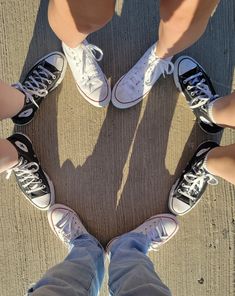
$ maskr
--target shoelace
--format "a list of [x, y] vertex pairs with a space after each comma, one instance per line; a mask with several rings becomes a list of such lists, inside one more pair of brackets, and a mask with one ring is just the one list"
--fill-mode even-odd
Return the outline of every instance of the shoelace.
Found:
[[[174, 69], [174, 64], [170, 61], [162, 59], [159, 59], [156, 55], [153, 60], [150, 64], [147, 71], [146, 72], [145, 76], [146, 78], [146, 84], [148, 85], [152, 85], [156, 80], [159, 74], [158, 73], [156, 70], [157, 69], [156, 66], [157, 65], [159, 64], [160, 70], [164, 78], [166, 74], [169, 75], [173, 73]], [[155, 53], [153, 54], [155, 55]]]
[[23, 188], [28, 188], [28, 190], [26, 190], [26, 193], [29, 194], [39, 191], [45, 188], [46, 186], [42, 184], [42, 180], [40, 178], [37, 173], [39, 169], [39, 165], [35, 162], [31, 162], [29, 163], [21, 158], [19, 164], [15, 167], [7, 171], [7, 174], [6, 179], [9, 179], [12, 173], [13, 170], [14, 172], [18, 178], [18, 181], [23, 184], [22, 185]]
[[101, 81], [99, 77], [100, 73], [97, 68], [94, 64], [94, 60], [98, 62], [102, 60], [103, 58], [103, 52], [98, 46], [91, 44], [83, 44], [83, 53], [82, 60], [78, 57], [75, 50], [71, 49], [70, 50], [71, 54], [78, 64], [82, 63], [82, 79], [81, 83], [85, 86], [88, 86], [91, 93], [102, 86], [103, 82]]
[[161, 219], [160, 218], [158, 223], [155, 222], [147, 227], [145, 229], [143, 232], [148, 238], [152, 243], [150, 247], [150, 250], [155, 250], [157, 249], [159, 244], [168, 237], [168, 235], [164, 226]]
[[58, 234], [63, 240], [66, 244], [70, 244], [71, 240], [72, 239], [78, 237], [81, 233], [81, 229], [78, 224], [77, 226], [76, 219], [73, 213], [67, 212], [62, 218], [55, 226], [57, 229]]
[[23, 85], [20, 83], [13, 84], [12, 86], [15, 87], [25, 93], [26, 97], [26, 102], [31, 101], [38, 109], [39, 107], [35, 100], [33, 96], [44, 97], [48, 94], [47, 85], [52, 83], [52, 81], [56, 79], [55, 75], [45, 68], [43, 66], [39, 65], [37, 69], [33, 71], [33, 75], [30, 75]]
[[205, 182], [206, 182], [211, 185], [216, 185], [218, 184], [218, 180], [212, 175], [208, 173], [201, 167], [202, 168], [194, 169], [193, 167], [193, 169], [195, 173], [188, 173], [184, 175], [184, 179], [187, 183], [182, 183], [183, 190], [179, 189], [178, 190], [179, 193], [183, 195], [189, 199], [193, 202], [197, 199], [198, 194], [201, 190]]
[[189, 82], [189, 85], [187, 86], [187, 90], [191, 91], [191, 94], [192, 96], [197, 95], [197, 97], [193, 98], [193, 99], [190, 103], [190, 107], [191, 109], [195, 109], [200, 107], [206, 104], [213, 99], [217, 98], [219, 96], [217, 95], [213, 96], [208, 86], [208, 85], [205, 84], [206, 80], [205, 79], [200, 77], [201, 76], [204, 74], [201, 72], [198, 73], [187, 78], [182, 82], [185, 84]]

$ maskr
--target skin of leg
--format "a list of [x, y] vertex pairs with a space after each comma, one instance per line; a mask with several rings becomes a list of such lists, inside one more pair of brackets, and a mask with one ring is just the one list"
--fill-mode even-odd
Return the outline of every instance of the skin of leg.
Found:
[[235, 120], [234, 116], [235, 112], [235, 92], [233, 92], [233, 93], [215, 101], [213, 104], [212, 109], [212, 113], [213, 121], [219, 125], [228, 127], [235, 128]]
[[217, 147], [211, 150], [208, 154], [206, 163], [206, 167], [210, 173], [215, 174], [213, 175], [219, 176], [229, 182], [235, 185], [235, 144], [232, 144], [232, 145]]
[[156, 55], [161, 58], [166, 58], [174, 55], [189, 47], [199, 39], [205, 30], [210, 17], [220, 0], [161, 0], [160, 5], [160, 15], [161, 19], [159, 27], [159, 38], [158, 45]]
[[50, 0], [48, 10], [48, 15], [49, 23], [52, 29], [60, 40], [61, 40], [67, 45], [72, 48], [76, 47], [80, 43], [91, 33], [96, 31], [103, 27], [111, 20], [114, 13], [115, 5], [115, 0]]
[[1, 173], [11, 168], [17, 164], [19, 160], [18, 159], [18, 153], [14, 146], [7, 140], [3, 139], [0, 139], [0, 173]]
[[0, 107], [1, 105], [0, 112], [0, 120], [13, 117], [14, 116], [23, 108], [25, 99], [25, 95], [23, 93], [1, 81], [0, 82]]

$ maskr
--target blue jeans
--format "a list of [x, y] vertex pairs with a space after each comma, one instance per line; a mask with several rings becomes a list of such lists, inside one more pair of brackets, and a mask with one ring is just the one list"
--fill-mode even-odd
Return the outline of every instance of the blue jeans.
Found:
[[[87, 295], [94, 296], [98, 295], [104, 274], [104, 250], [98, 241], [92, 235], [81, 235], [74, 241], [69, 254], [63, 262], [50, 269], [36, 285], [28, 291], [28, 295], [33, 296], [83, 296]], [[110, 295], [127, 296], [141, 296], [145, 295], [150, 296], [170, 296], [171, 292], [161, 281], [155, 272], [152, 263], [146, 254], [150, 243], [145, 235], [136, 233], [129, 233], [123, 235], [113, 243], [110, 252], [109, 281], [109, 287]]]

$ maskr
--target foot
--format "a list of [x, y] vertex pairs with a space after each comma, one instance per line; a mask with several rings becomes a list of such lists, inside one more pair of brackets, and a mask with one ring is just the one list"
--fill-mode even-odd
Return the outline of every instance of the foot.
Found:
[[79, 218], [77, 214], [73, 210], [66, 206], [61, 204], [55, 204], [49, 209], [48, 214], [48, 218], [50, 226], [53, 231], [60, 240], [68, 246], [78, 237], [83, 234], [88, 234], [87, 230], [85, 228]]
[[200, 200], [208, 184], [217, 185], [218, 183], [217, 179], [211, 174], [206, 170], [204, 166], [206, 157], [209, 151], [214, 148], [219, 146], [216, 142], [208, 141], [201, 144], [197, 149], [194, 155], [184, 170], [180, 178], [176, 181], [171, 190], [169, 197], [169, 208], [173, 214], [178, 215], [183, 215], [189, 212]]
[[23, 109], [15, 116], [12, 119], [15, 125], [25, 125], [29, 123], [33, 118], [40, 105], [47, 94], [56, 88], [62, 81], [64, 77], [66, 69], [67, 63], [65, 56], [59, 52], [52, 52], [41, 59], [33, 66], [26, 76], [23, 82], [12, 85], [25, 94], [25, 101]]
[[149, 93], [153, 86], [160, 77], [162, 75], [169, 74], [173, 73], [173, 65], [171, 62], [172, 57], [165, 59], [161, 59], [156, 56], [156, 48], [157, 44], [156, 43], [150, 47], [143, 56], [133, 67], [128, 73], [121, 77], [115, 85], [112, 92], [112, 102], [114, 106], [118, 108], [123, 109], [129, 108], [139, 103]]
[[[94, 45], [90, 44], [85, 40], [77, 47], [73, 49], [69, 47], [63, 43], [63, 49], [71, 69], [73, 75], [76, 82], [77, 87], [80, 93], [88, 102], [97, 107], [104, 107], [108, 105], [110, 101], [111, 97], [111, 89], [106, 77], [97, 62], [103, 58], [103, 53], [101, 49]], [[99, 55], [97, 58], [97, 52]]]
[[[155, 251], [161, 246], [171, 239], [176, 233], [178, 230], [178, 223], [174, 215], [168, 214], [162, 214], [154, 216], [153, 216], [147, 220], [142, 224], [138, 227], [129, 233], [141, 233], [145, 235], [147, 239], [149, 239], [150, 242], [149, 251], [153, 250], [154, 251]], [[107, 253], [109, 253], [113, 243], [119, 239], [121, 237], [116, 237], [109, 242], [106, 248]]]
[[200, 64], [190, 57], [186, 56], [181, 56], [176, 60], [174, 70], [174, 79], [176, 86], [179, 90], [185, 96], [189, 106], [195, 115], [198, 120], [200, 126], [202, 130], [208, 133], [212, 134], [217, 133], [223, 130], [223, 128], [213, 123], [210, 117], [208, 110], [208, 105], [219, 97], [216, 93], [210, 79]]
[[55, 198], [54, 193], [54, 189], [53, 185], [51, 181], [47, 175], [42, 169], [35, 153], [31, 142], [29, 138], [22, 134], [16, 133], [7, 139], [14, 145], [18, 153], [19, 157], [19, 162], [16, 166], [6, 172], [8, 172], [7, 178], [9, 178], [12, 172], [14, 173], [17, 182], [21, 190], [27, 199], [33, 205], [40, 210], [47, 210], [54, 202]]

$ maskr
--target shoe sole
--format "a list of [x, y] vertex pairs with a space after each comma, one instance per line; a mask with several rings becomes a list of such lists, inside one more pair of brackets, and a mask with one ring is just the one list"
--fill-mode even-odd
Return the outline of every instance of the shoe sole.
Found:
[[[67, 66], [67, 60], [64, 54], [60, 52], [56, 51], [55, 51], [53, 52], [52, 52], [43, 57], [34, 64], [31, 68], [31, 69], [36, 66], [35, 65], [39, 63], [53, 54], [57, 54], [63, 57], [64, 62], [64, 66], [62, 70], [60, 78], [58, 80], [54, 86], [48, 93], [48, 94], [52, 92], [57, 86], [59, 86], [63, 80], [66, 72]], [[32, 122], [34, 119], [34, 115], [33, 118], [31, 120], [24, 124], [13, 124], [16, 126], [25, 126]], [[35, 112], [36, 113], [38, 110]]]
[[[28, 202], [30, 202], [33, 206], [42, 211], [47, 211], [55, 202], [55, 191], [53, 183], [45, 171], [43, 169], [43, 173], [45, 174], [50, 190], [50, 197], [51, 195], [50, 203], [47, 207], [43, 208], [39, 207], [28, 198], [26, 194], [22, 191], [21, 192], [24, 196]], [[33, 146], [30, 138], [26, 135], [20, 132], [15, 133], [13, 134], [19, 134], [23, 136], [28, 139], [28, 140], [31, 144]], [[40, 163], [39, 164], [41, 167]]]
[[[199, 199], [190, 209], [182, 213], [180, 213], [176, 212], [173, 208], [173, 194], [176, 188], [181, 177], [181, 175], [175, 182], [172, 186], [172, 187], [169, 194], [168, 207], [171, 212], [175, 215], [178, 216], [182, 216], [186, 214], [192, 210], [198, 204], [202, 198], [202, 195]], [[197, 152], [199, 147], [204, 144], [210, 141], [204, 141], [198, 146], [195, 152], [191, 158], [186, 165], [185, 168], [192, 162], [192, 160], [198, 152]], [[184, 170], [185, 171], [184, 169], [182, 174], [184, 174]], [[208, 152], [210, 151], [209, 149]]]
[[[178, 75], [178, 71], [174, 70], [173, 75], [174, 80], [176, 87], [181, 94], [186, 98], [186, 97], [183, 91], [182, 90], [181, 86], [179, 82]], [[173, 69], [178, 69], [178, 66], [182, 59], [187, 58], [189, 58], [201, 67], [204, 72], [206, 73], [206, 72], [202, 66], [195, 60], [192, 58], [188, 56], [181, 56], [176, 60], [174, 64], [175, 68]], [[202, 131], [206, 133], [207, 134], [212, 135], [217, 134], [222, 131], [216, 132], [209, 132], [202, 127], [202, 121], [199, 119], [197, 119], [197, 122]]]
[[[153, 219], [160, 218], [167, 218], [171, 219], [175, 222], [176, 226], [175, 230], [174, 231], [159, 247], [160, 247], [167, 242], [175, 235], [179, 228], [179, 224], [175, 216], [171, 214], [157, 214], [159, 215], [155, 215], [144, 221], [141, 225], [148, 221], [155, 220]], [[112, 239], [107, 245], [105, 249], [106, 254], [108, 254], [110, 247], [111, 244], [116, 240], [122, 236], [123, 235], [121, 235]], [[135, 230], [125, 233], [126, 234], [134, 231]]]

